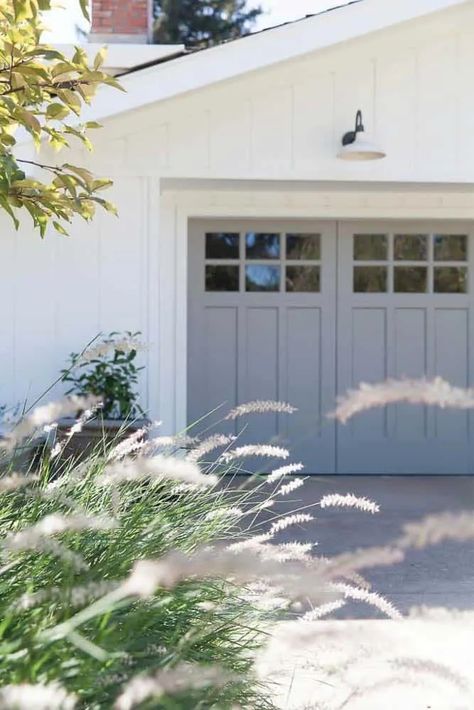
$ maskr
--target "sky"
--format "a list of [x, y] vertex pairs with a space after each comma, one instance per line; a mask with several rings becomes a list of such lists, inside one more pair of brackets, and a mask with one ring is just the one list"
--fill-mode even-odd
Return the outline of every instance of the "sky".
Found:
[[258, 19], [257, 29], [261, 29], [304, 17], [305, 15], [317, 13], [340, 4], [344, 4], [349, 0], [261, 0], [252, 4], [256, 5], [259, 4], [264, 8], [264, 14]]
[[[249, 0], [249, 7], [260, 5], [264, 8], [264, 13], [258, 20], [255, 29], [259, 30], [303, 17], [308, 14], [316, 13], [339, 4], [344, 4], [349, 0]], [[77, 42], [76, 25], [82, 23], [78, 0], [57, 0], [66, 10], [57, 10], [48, 14], [46, 21], [50, 31], [44, 41], [58, 43]]]

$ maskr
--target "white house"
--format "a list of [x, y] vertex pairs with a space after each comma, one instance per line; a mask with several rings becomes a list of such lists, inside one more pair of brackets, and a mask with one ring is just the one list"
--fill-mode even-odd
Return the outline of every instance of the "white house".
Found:
[[[143, 404], [168, 432], [177, 431], [219, 405], [229, 406], [251, 399], [282, 399], [300, 409], [294, 417], [254, 418], [244, 435], [249, 441], [287, 440], [312, 473], [474, 473], [473, 414], [401, 406], [366, 414], [344, 427], [327, 418], [339, 394], [363, 381], [372, 382], [391, 377], [440, 375], [460, 387], [474, 384], [474, 0], [360, 0], [351, 4], [203, 51], [186, 54], [182, 48], [127, 44], [131, 37], [110, 24], [124, 43], [114, 49], [114, 66], [126, 71], [121, 80], [128, 93], [104, 90], [86, 117], [100, 119], [105, 128], [95, 134], [96, 153], [67, 156], [114, 180], [113, 198], [121, 218], [101, 215], [90, 225], [75, 224], [70, 239], [51, 234], [43, 241], [26, 226], [17, 234], [5, 219], [1, 243], [0, 400], [10, 402], [35, 395], [55, 378], [69, 351], [78, 349], [100, 331], [141, 330], [148, 345], [142, 391]], [[341, 136], [353, 129], [357, 110], [362, 110], [364, 126], [386, 155], [383, 160], [340, 160]], [[136, 13], [142, 11], [146, 30], [146, 3], [129, 0]], [[102, 23], [94, 34], [108, 34], [96, 0], [93, 6]]]

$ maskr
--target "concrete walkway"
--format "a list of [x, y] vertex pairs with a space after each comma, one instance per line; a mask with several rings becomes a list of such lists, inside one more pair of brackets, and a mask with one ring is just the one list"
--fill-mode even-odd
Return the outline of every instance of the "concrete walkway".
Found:
[[[444, 543], [436, 547], [409, 553], [405, 561], [390, 568], [379, 568], [364, 574], [375, 590], [387, 597], [407, 616], [414, 607], [429, 607], [419, 616], [397, 621], [380, 620], [382, 615], [365, 604], [350, 603], [333, 616], [337, 619], [310, 623], [282, 622], [273, 629], [268, 647], [258, 661], [259, 675], [271, 686], [276, 706], [286, 710], [470, 710], [474, 707], [474, 680], [472, 670], [472, 642], [474, 631], [474, 549], [472, 544]], [[280, 534], [278, 541], [318, 541], [318, 553], [329, 556], [363, 547], [386, 544], [398, 536], [404, 523], [438, 512], [474, 509], [474, 477], [331, 477], [313, 478], [289, 500], [284, 500], [272, 513], [287, 513], [301, 507], [313, 512], [317, 519], [301, 528], [292, 527]], [[348, 509], [321, 510], [310, 506], [329, 492], [352, 493], [377, 500], [382, 510], [375, 516]]]
[[269, 644], [257, 661], [258, 674], [269, 686], [274, 704], [283, 710], [405, 710], [472, 710], [474, 706], [474, 689], [472, 669], [472, 641], [474, 633], [474, 613], [459, 612], [450, 616], [447, 612], [435, 619], [392, 621], [321, 621], [305, 624], [298, 622], [284, 622], [274, 629]]
[[[474, 509], [474, 477], [421, 476], [373, 476], [332, 476], [328, 477], [314, 477], [271, 512], [284, 513], [305, 507], [316, 516], [316, 520], [301, 527], [292, 527], [280, 534], [278, 541], [284, 542], [293, 540], [318, 542], [318, 554], [330, 556], [362, 547], [386, 544], [398, 536], [404, 523], [417, 520], [434, 513]], [[375, 569], [364, 574], [375, 590], [386, 596], [405, 614], [414, 606], [442, 607], [464, 610], [474, 609], [474, 544], [444, 543], [436, 547], [409, 553], [405, 561], [392, 567]], [[322, 509], [310, 507], [324, 495], [331, 492], [351, 493], [372, 498], [381, 505], [381, 513], [373, 515], [350, 509]], [[340, 610], [335, 618], [382, 618], [367, 605], [353, 603]]]

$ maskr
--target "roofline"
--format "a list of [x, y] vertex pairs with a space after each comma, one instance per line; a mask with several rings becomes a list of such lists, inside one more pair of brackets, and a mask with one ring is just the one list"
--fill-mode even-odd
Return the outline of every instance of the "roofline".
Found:
[[[90, 42], [78, 45], [87, 53], [89, 63], [92, 63], [96, 55], [104, 46], [107, 50], [103, 69], [120, 69], [124, 74], [128, 70], [134, 70], [144, 66], [150, 66], [155, 63], [172, 59], [185, 53], [185, 48], [183, 44], [169, 45], [120, 43], [111, 43], [110, 41], [114, 37], [110, 37], [104, 43]], [[56, 44], [52, 45], [61, 52], [70, 57], [74, 54], [77, 44]]]
[[126, 94], [104, 86], [95, 99], [93, 105], [84, 110], [83, 120], [102, 119], [161, 101], [260, 69], [289, 60], [395, 25], [459, 5], [472, 4], [474, 0], [373, 0], [356, 0], [332, 12], [326, 11], [318, 15], [310, 16], [299, 21], [278, 26], [265, 32], [260, 32], [201, 51], [182, 56], [123, 76], [121, 82]]

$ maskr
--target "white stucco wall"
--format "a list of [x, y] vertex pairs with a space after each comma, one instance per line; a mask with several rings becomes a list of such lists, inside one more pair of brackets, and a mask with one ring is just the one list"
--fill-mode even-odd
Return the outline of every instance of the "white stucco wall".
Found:
[[[74, 224], [70, 239], [51, 234], [43, 241], [26, 226], [17, 235], [2, 216], [0, 300], [3, 315], [0, 321], [0, 402], [14, 402], [41, 392], [55, 377], [69, 351], [78, 349], [100, 330], [141, 330], [150, 346], [144, 358], [148, 367], [142, 386], [144, 404], [172, 430], [184, 422], [186, 346], [186, 221], [189, 216], [265, 216], [474, 218], [474, 200], [469, 183], [474, 182], [474, 133], [471, 128], [474, 104], [474, 5], [468, 4], [311, 55], [107, 120], [103, 131], [95, 134], [96, 152], [90, 157], [79, 151], [63, 159], [81, 163], [116, 181], [110, 195], [120, 210], [119, 220], [101, 213], [92, 225]], [[375, 134], [388, 153], [387, 160], [368, 164], [339, 162], [335, 157], [342, 133], [351, 128], [357, 108], [362, 108], [367, 129]], [[450, 189], [428, 188], [427, 183], [454, 183]], [[377, 185], [394, 182], [398, 188], [378, 192]], [[345, 189], [351, 181], [362, 183], [358, 190]]]

